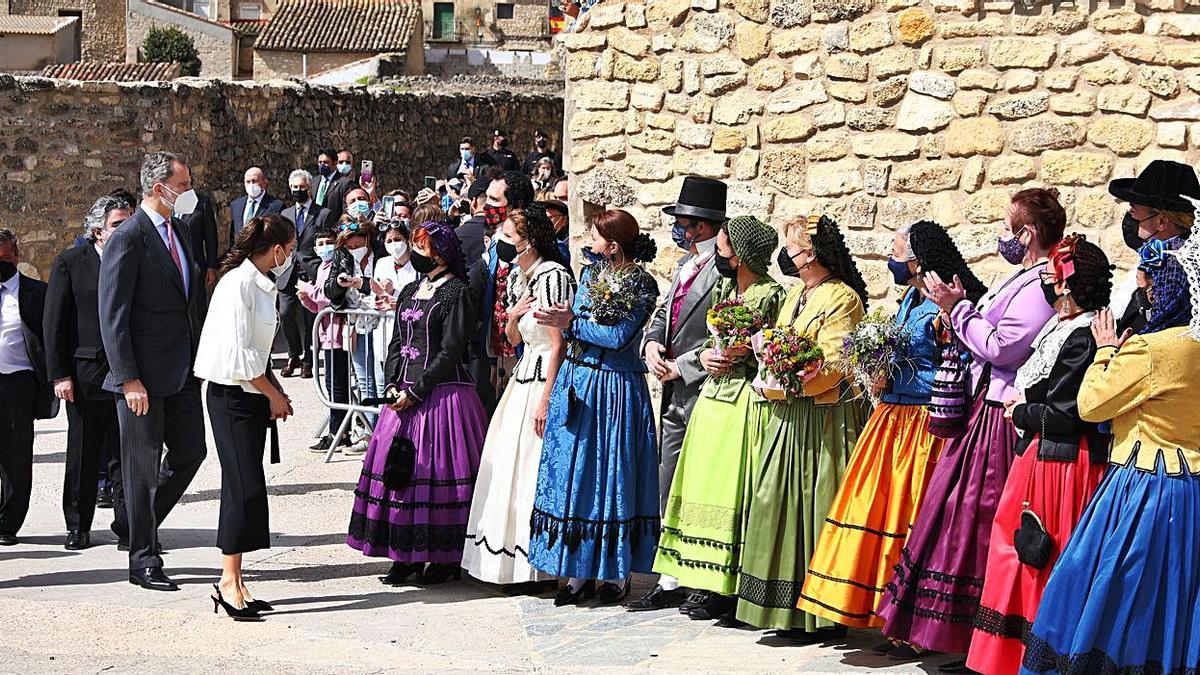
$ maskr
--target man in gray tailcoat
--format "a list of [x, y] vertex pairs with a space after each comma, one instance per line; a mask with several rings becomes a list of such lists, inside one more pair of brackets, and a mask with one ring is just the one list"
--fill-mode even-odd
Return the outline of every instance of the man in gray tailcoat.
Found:
[[[713, 261], [717, 234], [725, 219], [727, 186], [719, 180], [690, 176], [684, 179], [677, 203], [663, 208], [663, 213], [674, 220], [672, 235], [674, 242], [687, 253], [680, 261], [665, 299], [652, 318], [644, 336], [643, 353], [651, 374], [661, 381], [663, 388], [661, 414], [660, 477], [661, 510], [664, 514], [687, 424], [707, 375], [698, 357], [709, 334], [706, 317], [711, 301], [712, 290], [720, 276]], [[676, 579], [663, 576], [655, 587], [642, 598], [626, 605], [632, 611], [647, 611], [673, 606], [688, 605], [703, 599], [690, 597], [686, 604]]]

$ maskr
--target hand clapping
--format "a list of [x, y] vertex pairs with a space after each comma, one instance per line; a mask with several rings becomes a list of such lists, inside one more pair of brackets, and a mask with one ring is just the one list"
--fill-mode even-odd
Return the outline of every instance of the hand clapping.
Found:
[[935, 272], [929, 271], [925, 277], [925, 289], [921, 290], [925, 297], [933, 302], [944, 311], [949, 313], [958, 302], [966, 298], [966, 292], [959, 277], [955, 275], [950, 284], [946, 284]]
[[1132, 334], [1131, 329], [1126, 329], [1121, 335], [1117, 336], [1116, 322], [1111, 309], [1106, 307], [1098, 312], [1092, 322], [1091, 329], [1098, 348], [1107, 347], [1113, 347], [1119, 349]]

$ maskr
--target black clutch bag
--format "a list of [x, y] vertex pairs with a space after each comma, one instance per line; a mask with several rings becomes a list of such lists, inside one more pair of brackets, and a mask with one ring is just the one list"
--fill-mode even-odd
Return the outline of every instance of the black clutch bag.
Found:
[[393, 438], [390, 446], [383, 473], [383, 483], [388, 490], [398, 491], [407, 486], [412, 477], [415, 465], [416, 448], [411, 440], [398, 433]]
[[[1045, 413], [1043, 410], [1042, 421], [1042, 432], [1038, 438], [1038, 447], [1033, 455], [1029, 478], [1027, 483], [1019, 527], [1014, 532], [1014, 546], [1020, 562], [1036, 569], [1043, 569], [1050, 561], [1054, 548], [1054, 542], [1037, 513], [1031, 508], [1034, 477], [1037, 468], [1041, 461], [1040, 448], [1045, 432]], [[1045, 511], [1044, 496], [1041, 510]]]

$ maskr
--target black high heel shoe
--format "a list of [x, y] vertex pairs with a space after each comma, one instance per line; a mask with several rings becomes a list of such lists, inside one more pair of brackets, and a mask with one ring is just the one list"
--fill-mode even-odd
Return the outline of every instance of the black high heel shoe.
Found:
[[554, 603], [556, 607], [570, 605], [576, 605], [585, 600], [592, 598], [596, 592], [596, 588], [594, 580], [588, 580], [576, 591], [572, 592], [569, 585], [565, 585], [559, 590], [554, 599]]
[[607, 582], [601, 584], [596, 594], [598, 602], [603, 605], [617, 604], [630, 594], [630, 583], [627, 578], [623, 583], [619, 584]]
[[432, 564], [432, 562], [421, 576], [420, 582], [424, 585], [436, 585], [444, 583], [452, 579], [457, 580], [461, 580], [461, 567], [456, 565], [440, 564]]
[[219, 608], [224, 609], [227, 615], [236, 621], [261, 621], [262, 619], [257, 610], [253, 609], [248, 606], [244, 608], [238, 608], [224, 601], [218, 584], [213, 584], [214, 591], [216, 592], [216, 596], [210, 596], [214, 604], [214, 613], [218, 613]]
[[387, 575], [379, 578], [382, 583], [386, 585], [393, 586], [401, 585], [408, 581], [410, 577], [420, 572], [423, 567], [423, 563], [406, 563], [393, 562], [391, 567]]
[[254, 599], [246, 603], [247, 609], [252, 609], [258, 612], [267, 612], [274, 611], [274, 607], [267, 601], [259, 599]]

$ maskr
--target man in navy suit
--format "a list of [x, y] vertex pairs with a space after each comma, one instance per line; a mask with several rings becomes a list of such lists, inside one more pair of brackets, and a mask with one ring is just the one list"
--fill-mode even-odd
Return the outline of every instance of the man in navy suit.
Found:
[[177, 217], [193, 212], [197, 203], [188, 165], [171, 153], [160, 152], [147, 155], [139, 172], [143, 199], [133, 216], [118, 227], [105, 244], [99, 280], [99, 317], [103, 347], [110, 366], [103, 388], [116, 394], [121, 441], [122, 477], [128, 522], [129, 582], [153, 590], [179, 590], [173, 581], [163, 573], [157, 528], [185, 492], [206, 454], [205, 435], [200, 383], [192, 372], [207, 301], [202, 274], [186, 230]]
[[334, 217], [332, 212], [316, 203], [311, 194], [313, 177], [305, 169], [296, 169], [289, 175], [289, 190], [295, 203], [280, 214], [296, 226], [298, 244], [293, 255], [295, 264], [277, 280], [279, 313], [284, 336], [288, 344], [289, 360], [280, 373], [282, 377], [293, 377], [299, 368], [301, 378], [312, 378], [312, 335], [315, 316], [302, 305], [296, 295], [298, 281], [314, 282], [321, 260], [314, 250], [316, 232], [334, 227]]
[[46, 373], [46, 362], [43, 344], [42, 318], [47, 284], [18, 273], [19, 251], [16, 235], [8, 228], [0, 228], [0, 546], [18, 544], [16, 535], [27, 515], [32, 485], [34, 419], [52, 419], [57, 413], [57, 402], [51, 393]]
[[244, 187], [246, 195], [235, 198], [231, 204], [231, 218], [227, 250], [232, 247], [244, 225], [255, 217], [263, 217], [267, 215], [281, 213], [284, 207], [283, 202], [268, 192], [268, 181], [262, 169], [257, 167], [252, 167], [244, 173]]

